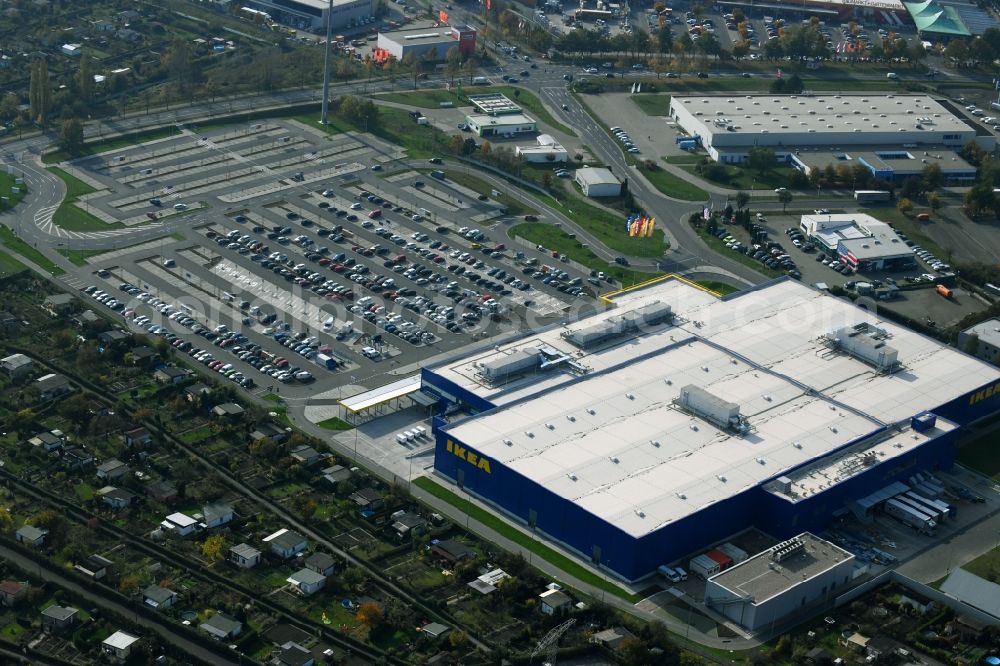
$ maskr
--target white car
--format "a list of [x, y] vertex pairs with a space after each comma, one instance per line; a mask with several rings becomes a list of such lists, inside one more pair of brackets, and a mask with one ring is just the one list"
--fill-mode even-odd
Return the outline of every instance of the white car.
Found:
[[183, 203], [178, 203], [173, 206], [174, 210], [181, 211], [185, 210], [188, 208], [187, 204]]

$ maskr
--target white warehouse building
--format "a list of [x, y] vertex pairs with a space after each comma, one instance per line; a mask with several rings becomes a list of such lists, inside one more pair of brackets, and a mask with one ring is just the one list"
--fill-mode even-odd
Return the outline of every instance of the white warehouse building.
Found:
[[853, 554], [809, 533], [802, 533], [709, 578], [705, 592], [705, 604], [752, 632], [778, 622], [815, 603], [825, 601], [840, 590], [845, 589], [852, 576], [855, 558]]
[[834, 151], [924, 149], [935, 147], [958, 149], [969, 141], [976, 141], [983, 149], [992, 151], [996, 146], [995, 136], [988, 132], [979, 132], [938, 100], [926, 95], [867, 94], [867, 95], [829, 94], [816, 95], [780, 95], [672, 96], [669, 115], [691, 137], [697, 137], [712, 159], [724, 163], [741, 163], [753, 147], [770, 147], [780, 159], [789, 159], [799, 150], [824, 148]]
[[[329, 6], [328, 0], [251, 0], [250, 5], [254, 8], [264, 11], [279, 23], [300, 29], [318, 33], [325, 31]], [[375, 0], [333, 0], [332, 11], [332, 28], [336, 30], [355, 27], [367, 22], [374, 16]]]

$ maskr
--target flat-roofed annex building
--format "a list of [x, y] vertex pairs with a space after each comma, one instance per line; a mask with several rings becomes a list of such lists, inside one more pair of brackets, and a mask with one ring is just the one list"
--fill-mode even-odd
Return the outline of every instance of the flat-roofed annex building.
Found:
[[709, 578], [705, 592], [705, 604], [752, 632], [787, 618], [794, 613], [826, 599], [845, 587], [851, 579], [855, 558], [853, 554], [809, 533], [802, 533]]
[[985, 150], [993, 150], [997, 143], [991, 132], [980, 132], [938, 100], [928, 95], [869, 94], [858, 95], [825, 93], [813, 95], [743, 95], [675, 96], [671, 98], [669, 115], [689, 135], [696, 136], [712, 158], [723, 163], [741, 163], [753, 147], [769, 147], [784, 161], [798, 150], [825, 148], [837, 151], [863, 150], [872, 151], [925, 150], [930, 147], [960, 148], [969, 141], [975, 141]]
[[[422, 369], [423, 392], [437, 397], [449, 416], [435, 419], [435, 471], [587, 560], [598, 560], [625, 580], [639, 580], [667, 563], [754, 525], [780, 538], [824, 528], [834, 511], [883, 487], [903, 471], [949, 467], [960, 427], [1000, 409], [1000, 370], [801, 283], [783, 279], [721, 299], [683, 281], [671, 280], [614, 297], [615, 308], [565, 326], [560, 325]], [[938, 417], [930, 429], [916, 430], [910, 420], [930, 410]]]

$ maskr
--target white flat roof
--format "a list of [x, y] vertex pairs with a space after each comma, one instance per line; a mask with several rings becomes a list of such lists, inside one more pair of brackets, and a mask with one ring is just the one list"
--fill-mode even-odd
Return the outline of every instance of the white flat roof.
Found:
[[585, 182], [589, 185], [602, 184], [613, 184], [617, 185], [621, 183], [608, 168], [583, 167], [576, 170], [575, 175], [576, 180]]
[[181, 527], [186, 527], [197, 524], [198, 521], [183, 513], [177, 512], [167, 516], [166, 520]]
[[[638, 337], [620, 339], [605, 349], [582, 355], [553, 329], [492, 353], [492, 358], [518, 347], [545, 345], [568, 354], [592, 371], [581, 377], [559, 372], [521, 379], [513, 388], [513, 395], [478, 384], [469, 364], [492, 360], [488, 354], [436, 371], [450, 378], [464, 377], [464, 386], [507, 405], [449, 427], [452, 437], [638, 537], [880, 430], [884, 424], [902, 422], [906, 428], [910, 417], [1000, 378], [1000, 370], [799, 283], [784, 281], [723, 301], [676, 280], [621, 297], [619, 309], [596, 316], [604, 319], [655, 299], [672, 306], [676, 325], [661, 324]], [[821, 339], [826, 332], [861, 322], [872, 322], [888, 332], [903, 368], [894, 374], [878, 374], [873, 367], [849, 355], [829, 350]], [[698, 385], [718, 398], [738, 404], [752, 431], [745, 435], [734, 435], [672, 405], [682, 386]], [[864, 444], [884, 461], [910, 449], [928, 437], [905, 430], [896, 437], [908, 441], [902, 448], [877, 438]], [[511, 399], [553, 387], [550, 391], [511, 405]], [[940, 418], [933, 437], [954, 426]], [[568, 328], [591, 326], [593, 317]]]
[[470, 114], [466, 116], [467, 121], [479, 126], [500, 126], [519, 125], [534, 124], [536, 121], [532, 118], [522, 113], [512, 113], [495, 116], [482, 114]]
[[[742, 135], [777, 134], [828, 134], [883, 132], [953, 132], [968, 134], [976, 132], [973, 128], [950, 111], [939, 101], [927, 95], [864, 94], [854, 95], [829, 93], [812, 96], [759, 94], [751, 95], [673, 96], [671, 106], [685, 108], [712, 133], [722, 138]], [[727, 131], [724, 124], [736, 124], [740, 128], [733, 132]], [[918, 123], [925, 129], [917, 130]]]
[[420, 374], [417, 374], [339, 401], [348, 411], [358, 412], [393, 399], [404, 396], [419, 390], [421, 386]]
[[102, 642], [103, 644], [116, 649], [126, 649], [134, 643], [139, 640], [139, 638], [120, 630], [114, 633]]

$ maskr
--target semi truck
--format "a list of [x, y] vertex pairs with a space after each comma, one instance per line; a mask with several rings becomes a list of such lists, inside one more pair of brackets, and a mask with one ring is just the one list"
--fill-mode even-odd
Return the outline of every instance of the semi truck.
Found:
[[913, 491], [907, 491], [905, 495], [921, 504], [935, 509], [940, 514], [942, 519], [954, 517], [955, 511], [954, 507], [940, 500], [925, 497]]
[[894, 499], [889, 499], [884, 503], [883, 508], [886, 513], [903, 523], [925, 534], [933, 534], [936, 524], [934, 520], [925, 514], [902, 503]]
[[941, 515], [939, 510], [927, 506], [906, 496], [904, 493], [893, 498], [897, 501], [929, 517], [937, 523], [942, 522], [945, 516]]

